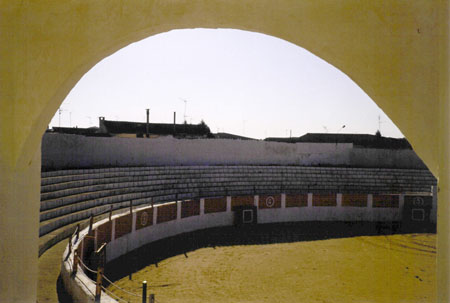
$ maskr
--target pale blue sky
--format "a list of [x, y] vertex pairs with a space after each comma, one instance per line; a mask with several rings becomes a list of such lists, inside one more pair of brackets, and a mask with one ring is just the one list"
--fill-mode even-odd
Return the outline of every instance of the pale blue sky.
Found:
[[222, 29], [218, 30], [197, 29], [193, 30], [178, 30], [153, 36], [128, 46], [101, 61], [83, 76], [67, 97], [61, 107], [61, 116], [57, 111], [49, 126], [58, 126], [60, 116], [62, 126], [76, 126], [81, 127], [98, 126], [98, 117], [103, 116], [109, 120], [134, 121], [145, 121], [145, 109], [150, 108], [150, 122], [172, 123], [173, 111], [177, 111], [177, 123], [183, 122], [185, 104], [182, 99], [187, 100], [186, 114], [187, 122], [199, 123], [202, 118], [210, 127], [212, 132], [227, 132], [257, 138], [280, 136], [299, 136], [308, 132], [375, 133], [379, 125], [377, 117], [381, 117], [381, 132], [384, 136], [403, 137], [400, 131], [366, 94], [349, 78], [336, 68], [302, 48], [278, 38], [256, 33]]

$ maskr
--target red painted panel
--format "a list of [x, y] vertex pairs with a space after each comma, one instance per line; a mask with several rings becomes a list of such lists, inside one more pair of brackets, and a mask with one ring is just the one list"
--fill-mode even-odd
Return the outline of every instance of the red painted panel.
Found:
[[94, 237], [95, 235], [93, 230], [87, 235], [83, 238], [82, 248], [83, 246], [82, 257], [83, 263], [87, 264], [89, 263], [88, 260], [91, 256], [94, 251]]
[[343, 194], [342, 197], [342, 206], [345, 207], [367, 207], [367, 194]]
[[338, 196], [335, 194], [313, 194], [313, 207], [332, 206], [336, 206], [337, 204], [336, 197]]
[[224, 198], [206, 198], [204, 199], [205, 203], [205, 214], [208, 213], [225, 212], [226, 210], [227, 203], [226, 201], [226, 197], [222, 197]]
[[176, 220], [177, 216], [177, 205], [178, 204], [174, 203], [173, 204], [169, 204], [163, 205], [158, 207], [157, 212], [157, 224], [173, 220]]
[[192, 216], [196, 216], [200, 214], [200, 201], [198, 200], [185, 200], [187, 201], [182, 201], [181, 208], [181, 218], [184, 218]]
[[131, 232], [132, 228], [132, 217], [129, 213], [128, 215], [122, 216], [115, 219], [115, 237], [116, 239], [121, 237], [126, 234]]
[[104, 243], [108, 243], [112, 240], [111, 239], [112, 222], [109, 221], [97, 227], [97, 246], [99, 247]]
[[232, 197], [231, 204], [231, 206], [232, 208], [236, 206], [253, 206], [254, 204], [254, 196], [238, 196], [236, 197]]
[[260, 196], [259, 197], [259, 208], [261, 209], [280, 208], [281, 208], [281, 195], [262, 195]]
[[398, 208], [399, 206], [399, 196], [397, 195], [373, 195], [373, 208]]
[[145, 227], [150, 226], [153, 224], [153, 208], [147, 208], [147, 209], [139, 211], [136, 214], [136, 230], [138, 230]]
[[297, 195], [286, 195], [286, 207], [307, 207], [308, 203], [308, 194], [301, 194]]

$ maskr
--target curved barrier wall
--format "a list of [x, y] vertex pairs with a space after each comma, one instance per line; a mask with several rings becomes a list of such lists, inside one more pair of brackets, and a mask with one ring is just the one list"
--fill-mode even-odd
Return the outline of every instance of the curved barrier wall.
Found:
[[[106, 262], [113, 260], [135, 249], [152, 242], [179, 234], [212, 227], [232, 225], [236, 214], [233, 210], [242, 206], [252, 208], [256, 211], [255, 217], [257, 224], [281, 222], [308, 221], [375, 221], [388, 222], [405, 220], [406, 201], [409, 206], [426, 202], [430, 202], [427, 215], [431, 219], [436, 217], [436, 200], [431, 194], [419, 193], [393, 194], [346, 194], [339, 193], [323, 194], [303, 193], [289, 194], [232, 196], [194, 199], [137, 208], [125, 214], [113, 216], [109, 219], [105, 219], [93, 225], [92, 230], [86, 229], [80, 232], [79, 239], [70, 239], [73, 249], [66, 248], [63, 258], [61, 274], [67, 291], [71, 294], [75, 301], [86, 302], [94, 302], [95, 284], [80, 268], [76, 274], [72, 274], [75, 250], [82, 263], [89, 263], [92, 255], [102, 244], [106, 242]], [[101, 294], [102, 302], [116, 302], [104, 292]]]

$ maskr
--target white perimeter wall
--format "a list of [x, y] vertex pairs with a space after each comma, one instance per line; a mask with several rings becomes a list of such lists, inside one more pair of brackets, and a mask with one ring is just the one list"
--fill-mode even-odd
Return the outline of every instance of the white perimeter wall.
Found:
[[423, 163], [412, 150], [361, 149], [353, 147], [352, 143], [285, 143], [243, 140], [211, 139], [176, 139], [172, 137], [164, 137], [155, 139], [137, 138], [121, 138], [115, 137], [109, 138], [47, 133], [43, 136], [42, 145], [42, 166], [44, 170], [56, 169], [121, 166], [188, 165], [302, 165], [378, 167], [411, 168], [425, 168]]
[[[144, 228], [136, 230], [136, 223], [137, 212], [152, 207], [148, 206], [139, 208], [133, 212], [131, 232], [115, 240], [115, 220], [122, 215], [116, 215], [112, 217], [112, 240], [106, 245], [106, 261], [108, 262], [128, 253], [133, 250], [151, 242], [180, 234], [202, 229], [220, 226], [228, 226], [233, 224], [234, 214], [231, 209], [231, 199], [228, 195], [226, 211], [217, 213], [204, 214], [204, 199], [200, 199], [200, 214], [185, 218], [181, 218], [181, 205], [182, 201], [165, 203], [168, 204], [177, 203], [177, 218], [171, 221], [157, 224], [157, 217], [158, 209], [163, 205], [155, 205], [153, 209], [153, 224]], [[298, 221], [389, 221], [401, 221], [404, 202], [404, 195], [399, 195], [399, 206], [395, 208], [372, 208], [372, 194], [367, 195], [367, 207], [342, 207], [342, 194], [338, 193], [336, 197], [336, 207], [313, 207], [312, 202], [313, 193], [308, 195], [307, 206], [286, 208], [286, 194], [281, 194], [281, 208], [260, 209], [259, 195], [254, 195], [254, 204], [257, 208], [257, 223], [293, 222]], [[63, 256], [61, 274], [66, 289], [77, 302], [93, 302], [93, 294], [95, 290], [95, 283], [86, 276], [82, 270], [78, 270], [76, 276], [71, 276], [74, 254], [70, 254], [68, 260], [64, 257], [68, 255], [68, 247]], [[80, 232], [80, 240], [75, 242], [71, 240], [75, 250], [89, 232], [87, 228]], [[95, 235], [94, 244], [94, 250], [98, 248], [96, 228], [110, 220], [104, 219], [94, 224]], [[102, 302], [115, 302], [106, 293], [102, 292]], [[430, 217], [435, 220], [436, 210], [435, 197]]]

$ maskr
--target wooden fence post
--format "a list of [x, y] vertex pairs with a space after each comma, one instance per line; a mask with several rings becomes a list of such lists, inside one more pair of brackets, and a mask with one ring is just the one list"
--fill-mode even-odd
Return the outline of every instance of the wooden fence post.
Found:
[[102, 267], [98, 267], [97, 273], [96, 288], [95, 298], [95, 302], [100, 302], [101, 296], [101, 289], [102, 283], [103, 269]]
[[72, 272], [72, 276], [75, 276], [77, 274], [78, 262], [79, 262], [78, 259], [78, 255], [76, 250], [75, 249], [73, 263]]
[[147, 281], [143, 281], [142, 286], [142, 303], [146, 303], [147, 299]]
[[69, 256], [71, 254], [72, 250], [72, 235], [70, 235], [69, 238], [69, 244], [68, 242], [69, 246]]
[[106, 244], [108, 243], [103, 243], [100, 247], [95, 253], [96, 253], [98, 265], [97, 270], [96, 289], [95, 298], [95, 302], [100, 302], [101, 296], [103, 275], [105, 262], [105, 254]]
[[94, 219], [93, 215], [91, 215], [89, 225], [89, 233], [92, 231], [93, 227], [93, 223]]
[[76, 232], [76, 242], [79, 240], [80, 226], [79, 222], [77, 225]]

